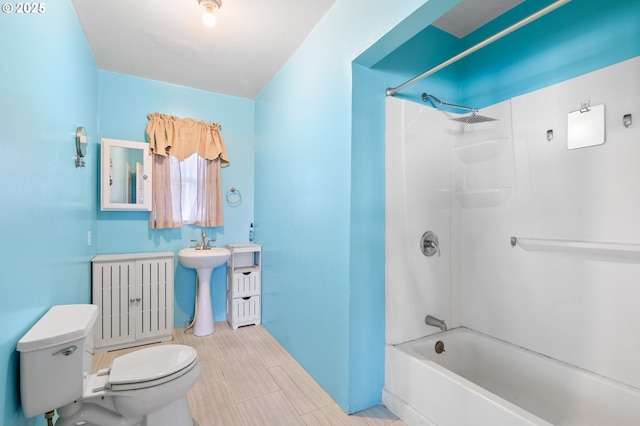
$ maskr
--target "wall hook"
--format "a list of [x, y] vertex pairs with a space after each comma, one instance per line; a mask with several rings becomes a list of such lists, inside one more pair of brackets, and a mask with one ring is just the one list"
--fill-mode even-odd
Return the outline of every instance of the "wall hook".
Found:
[[86, 131], [84, 127], [77, 127], [76, 132], [75, 138], [76, 154], [74, 158], [76, 168], [85, 166], [85, 162], [84, 158], [86, 153], [88, 142]]
[[580, 112], [582, 113], [591, 111], [590, 110], [590, 100], [585, 100], [587, 101], [582, 101], [581, 103]]
[[625, 127], [626, 128], [630, 127], [632, 123], [632, 115], [630, 114], [625, 114], [623, 117], [623, 124]]

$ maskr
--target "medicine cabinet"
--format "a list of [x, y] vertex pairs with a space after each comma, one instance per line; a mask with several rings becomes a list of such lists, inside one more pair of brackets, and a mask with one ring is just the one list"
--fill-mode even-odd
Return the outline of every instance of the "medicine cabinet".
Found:
[[101, 143], [101, 210], [144, 211], [151, 211], [152, 170], [151, 161], [151, 156], [148, 143], [102, 138]]

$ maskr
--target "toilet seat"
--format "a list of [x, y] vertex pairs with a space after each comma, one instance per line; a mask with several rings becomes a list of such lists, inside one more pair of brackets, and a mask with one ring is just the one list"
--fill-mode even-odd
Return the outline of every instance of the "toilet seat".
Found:
[[159, 345], [130, 353], [114, 359], [109, 375], [106, 387], [112, 391], [120, 391], [147, 388], [165, 383], [185, 374], [197, 365], [197, 353], [194, 348], [183, 345]]

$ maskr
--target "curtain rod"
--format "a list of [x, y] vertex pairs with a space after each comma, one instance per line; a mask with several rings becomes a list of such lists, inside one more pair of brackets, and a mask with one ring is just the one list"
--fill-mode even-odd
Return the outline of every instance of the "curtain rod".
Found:
[[554, 3], [503, 30], [496, 34], [481, 42], [433, 68], [417, 76], [395, 88], [389, 88], [385, 91], [387, 96], [393, 96], [398, 92], [432, 74], [452, 64], [474, 52], [486, 46], [537, 19], [545, 15], [571, 1], [572, 0], [559, 0]]

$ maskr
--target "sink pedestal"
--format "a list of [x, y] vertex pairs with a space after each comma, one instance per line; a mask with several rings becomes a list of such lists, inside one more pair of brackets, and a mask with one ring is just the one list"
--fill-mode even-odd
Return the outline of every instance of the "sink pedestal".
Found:
[[206, 336], [212, 334], [214, 331], [214, 318], [211, 297], [211, 281], [212, 269], [206, 268], [200, 268], [196, 270], [198, 279], [197, 299], [197, 303], [193, 329], [193, 334], [196, 336]]
[[198, 279], [197, 300], [194, 316], [193, 333], [196, 336], [206, 336], [214, 333], [214, 318], [211, 297], [211, 276], [214, 269], [226, 263], [230, 256], [231, 252], [225, 248], [195, 249], [197, 248], [184, 248], [179, 251], [178, 255], [180, 262], [184, 267], [196, 270]]

